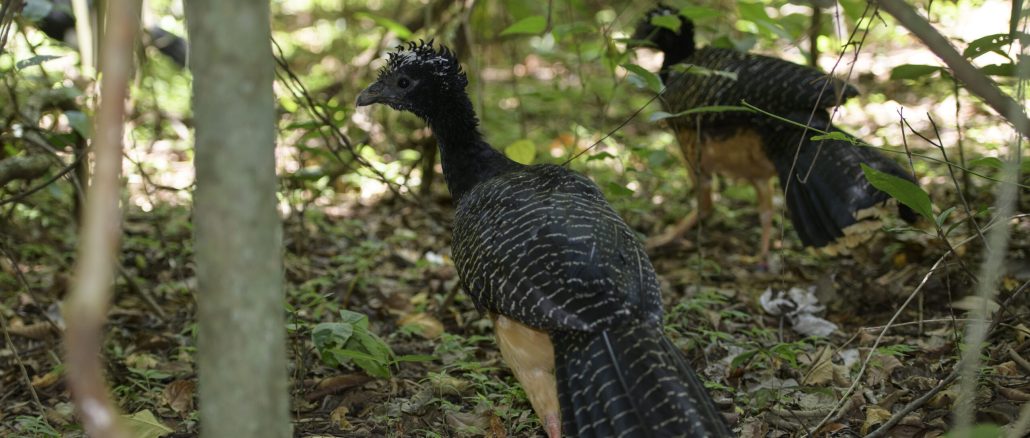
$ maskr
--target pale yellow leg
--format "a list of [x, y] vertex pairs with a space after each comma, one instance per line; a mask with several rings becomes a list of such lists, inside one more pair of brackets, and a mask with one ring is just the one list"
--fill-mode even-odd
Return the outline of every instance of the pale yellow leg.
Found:
[[549, 438], [559, 438], [561, 434], [560, 409], [557, 393], [553, 346], [547, 334], [500, 315], [491, 315], [493, 319], [498, 343], [502, 356], [525, 391], [534, 409], [544, 426]]
[[761, 228], [760, 257], [763, 260], [767, 259], [770, 247], [772, 228], [772, 219], [774, 214], [772, 201], [773, 191], [771, 180], [767, 179], [753, 180], [752, 183], [756, 190]]

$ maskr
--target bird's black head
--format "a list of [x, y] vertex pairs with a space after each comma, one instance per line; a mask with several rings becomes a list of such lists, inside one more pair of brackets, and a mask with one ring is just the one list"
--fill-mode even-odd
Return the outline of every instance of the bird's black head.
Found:
[[359, 107], [379, 103], [385, 104], [397, 110], [409, 111], [425, 119], [433, 108], [444, 102], [453, 102], [455, 97], [463, 94], [468, 82], [467, 78], [453, 52], [442, 46], [438, 50], [433, 48], [433, 41], [399, 45], [396, 51], [388, 54], [387, 65], [382, 68], [376, 81], [360, 93], [356, 102]]
[[[679, 14], [678, 10], [663, 4], [659, 4], [645, 15], [636, 28], [631, 38], [639, 43], [630, 45], [633, 47], [643, 46], [638, 42], [645, 41], [650, 42], [654, 47], [663, 52], [668, 56], [674, 54], [684, 58], [694, 52], [694, 26], [691, 20]], [[678, 19], [678, 31], [655, 24], [656, 19], [660, 20], [665, 17]], [[674, 28], [676, 22], [672, 21]]]

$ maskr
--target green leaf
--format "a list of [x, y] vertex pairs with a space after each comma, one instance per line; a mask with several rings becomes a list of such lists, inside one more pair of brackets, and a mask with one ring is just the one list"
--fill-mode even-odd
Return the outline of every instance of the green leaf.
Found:
[[522, 164], [531, 164], [536, 154], [536, 146], [531, 140], [525, 139], [515, 141], [504, 149], [505, 154], [510, 158], [515, 161]]
[[389, 18], [365, 12], [358, 12], [353, 15], [360, 19], [369, 19], [376, 23], [376, 24], [385, 28], [389, 31], [394, 33], [399, 39], [404, 40], [410, 39], [413, 34], [413, 32], [404, 25]]
[[356, 327], [363, 328], [367, 330], [368, 326], [368, 320], [367, 316], [361, 313], [352, 311], [345, 309], [341, 309], [340, 312], [341, 321], [344, 323], [350, 324]]
[[630, 196], [634, 194], [634, 191], [628, 188], [613, 181], [612, 181], [607, 184], [606, 189], [615, 196]]
[[935, 221], [932, 203], [928, 195], [923, 189], [909, 181], [880, 171], [861, 163], [861, 167], [868, 181], [875, 187], [893, 197], [903, 204], [909, 207], [930, 221]]
[[84, 138], [89, 138], [91, 134], [91, 124], [89, 118], [83, 112], [73, 110], [64, 112], [69, 124], [72, 128], [75, 131]]
[[157, 419], [150, 410], [143, 410], [130, 415], [123, 415], [125, 421], [132, 433], [132, 436], [138, 438], [157, 438], [174, 432], [174, 430], [166, 426]]
[[21, 12], [22, 16], [34, 22], [38, 22], [47, 16], [53, 8], [52, 2], [48, 0], [26, 0]]
[[672, 72], [679, 73], [686, 73], [704, 76], [720, 76], [731, 80], [736, 81], [738, 77], [737, 73], [729, 71], [711, 69], [697, 65], [686, 63], [682, 63], [671, 66]]
[[979, 438], [1000, 438], [1004, 435], [1000, 426], [992, 424], [978, 424], [967, 429], [959, 431], [952, 430], [945, 435], [946, 438], [962, 437]]
[[615, 156], [605, 151], [601, 151], [601, 152], [596, 153], [589, 156], [586, 160], [587, 161], [601, 160], [611, 158], [615, 158]]
[[657, 75], [638, 65], [626, 63], [628, 64], [622, 64], [623, 68], [642, 79], [647, 88], [656, 93], [660, 93], [664, 87], [661, 78]]
[[717, 17], [723, 15], [721, 12], [711, 8], [700, 6], [688, 6], [680, 9], [679, 14], [696, 22], [697, 21], [713, 17]]
[[518, 21], [502, 31], [499, 36], [527, 34], [534, 35], [539, 34], [545, 30], [546, 26], [546, 17], [539, 15], [535, 15], [526, 17]]
[[64, 56], [50, 55], [38, 55], [25, 59], [21, 60], [16, 63], [16, 70], [22, 70], [30, 67], [39, 65], [45, 62], [56, 59], [62, 58]]
[[938, 227], [942, 227], [949, 215], [955, 211], [957, 207], [953, 206], [946, 209], [936, 216], [935, 221]]
[[651, 114], [649, 118], [650, 122], [656, 122], [663, 119], [672, 118], [693, 114], [702, 113], [734, 112], [738, 111], [749, 112], [754, 112], [749, 108], [741, 106], [718, 105], [699, 107], [687, 110], [674, 114], [661, 111], [657, 111]]
[[993, 64], [985, 65], [979, 68], [984, 74], [989, 76], [1012, 77], [1017, 76], [1017, 65], [1013, 63], [1008, 63], [1004, 64]]
[[[1013, 35], [1007, 34], [992, 34], [977, 39], [969, 43], [963, 52], [963, 56], [971, 60], [990, 52], [996, 52], [1003, 56], [1008, 57], [1001, 48], [1009, 45], [1014, 41]], [[1014, 38], [1021, 41], [1024, 46], [1030, 43], [1030, 34], [1017, 32]]]
[[342, 346], [346, 344], [352, 336], [354, 332], [354, 328], [352, 324], [343, 322], [324, 322], [316, 325], [312, 330], [312, 343], [320, 350], [333, 346]]
[[396, 362], [423, 362], [432, 361], [436, 359], [436, 357], [431, 355], [418, 355], [414, 354], [412, 355], [405, 355], [397, 356], [395, 359]]
[[1004, 163], [999, 158], [995, 157], [981, 157], [969, 161], [967, 164], [968, 167], [988, 167], [996, 169], [1003, 169]]
[[678, 33], [680, 29], [682, 23], [679, 17], [674, 15], [656, 15], [651, 18], [650, 23], [658, 27], [665, 28]]
[[825, 134], [821, 134], [813, 135], [811, 138], [812, 141], [830, 140], [844, 141], [855, 144], [856, 140], [855, 139], [842, 132], [838, 131], [832, 131]]
[[941, 70], [941, 67], [937, 66], [916, 64], [904, 64], [896, 67], [891, 71], [890, 79], [894, 80], [903, 79], [916, 79], [931, 75]]

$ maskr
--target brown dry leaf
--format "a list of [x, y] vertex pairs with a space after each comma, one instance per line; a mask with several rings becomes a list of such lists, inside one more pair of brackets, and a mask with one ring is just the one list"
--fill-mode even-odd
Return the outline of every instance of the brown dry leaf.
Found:
[[490, 414], [489, 422], [490, 428], [488, 436], [492, 438], [507, 438], [506, 430], [502, 421], [498, 415]]
[[866, 435], [868, 434], [877, 427], [887, 421], [891, 418], [891, 413], [884, 409], [874, 405], [868, 405], [866, 411], [866, 418], [862, 426], [861, 431], [862, 435]]
[[929, 400], [927, 404], [929, 407], [937, 409], [951, 409], [953, 403], [958, 397], [958, 391], [952, 386], [941, 391]]
[[833, 350], [824, 346], [818, 354], [809, 371], [802, 381], [803, 385], [823, 386], [833, 380], [834, 374], [834, 369], [832, 361]]
[[191, 380], [177, 380], [168, 384], [161, 395], [165, 403], [175, 412], [184, 417], [193, 411], [193, 405], [194, 395], [196, 388], [196, 383]]
[[333, 410], [330, 415], [330, 419], [339, 429], [344, 431], [349, 430], [353, 427], [347, 418], [347, 416], [349, 413], [349, 408], [343, 405], [339, 405]]
[[414, 331], [422, 337], [426, 339], [435, 339], [443, 333], [444, 329], [443, 324], [436, 318], [429, 314], [420, 312], [418, 313], [412, 313], [401, 317], [398, 321], [399, 325], [404, 326], [410, 326], [414, 327]]
[[1001, 376], [1013, 377], [1022, 376], [1023, 374], [1021, 367], [1013, 361], [1008, 361], [995, 366], [996, 373]]
[[59, 381], [61, 377], [61, 373], [55, 370], [50, 371], [45, 374], [32, 377], [31, 382], [32, 387], [36, 389], [41, 389], [49, 387], [53, 385]]
[[1014, 327], [1016, 335], [1017, 344], [1023, 344], [1030, 336], [1030, 329], [1022, 323], [1015, 326]]
[[490, 419], [485, 415], [476, 413], [456, 412], [447, 412], [445, 415], [446, 422], [454, 430], [460, 433], [465, 433], [484, 434], [490, 427]]
[[444, 373], [430, 373], [429, 378], [431, 384], [433, 388], [438, 394], [445, 395], [452, 395], [461, 396], [472, 387], [471, 383], [466, 380], [454, 377]]
[[870, 366], [867, 371], [866, 384], [873, 386], [878, 385], [885, 381], [894, 369], [902, 365], [900, 361], [896, 357], [877, 353], [872, 353], [875, 355], [870, 362]]
[[50, 323], [44, 322], [39, 322], [27, 325], [26, 325], [19, 319], [13, 320], [8, 330], [10, 334], [37, 340], [43, 340], [51, 337], [53, 333], [53, 327]]

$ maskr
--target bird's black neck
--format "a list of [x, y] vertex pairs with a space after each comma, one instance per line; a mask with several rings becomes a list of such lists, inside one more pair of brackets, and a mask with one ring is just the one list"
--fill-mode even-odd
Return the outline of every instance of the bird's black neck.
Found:
[[[666, 82], [671, 72], [670, 68], [674, 65], [681, 63], [685, 61], [694, 54], [696, 49], [694, 39], [692, 25], [689, 29], [685, 29], [670, 39], [675, 43], [661, 43], [659, 46], [664, 55], [663, 62], [660, 72], [660, 77]], [[688, 25], [684, 23], [684, 28]]]
[[448, 103], [440, 107], [437, 111], [427, 114], [425, 118], [437, 140], [441, 155], [441, 163], [446, 183], [456, 203], [475, 186], [496, 176], [523, 166], [509, 159], [502, 153], [494, 149], [483, 138], [478, 129], [478, 120], [468, 96], [463, 92], [455, 96], [439, 101]]

